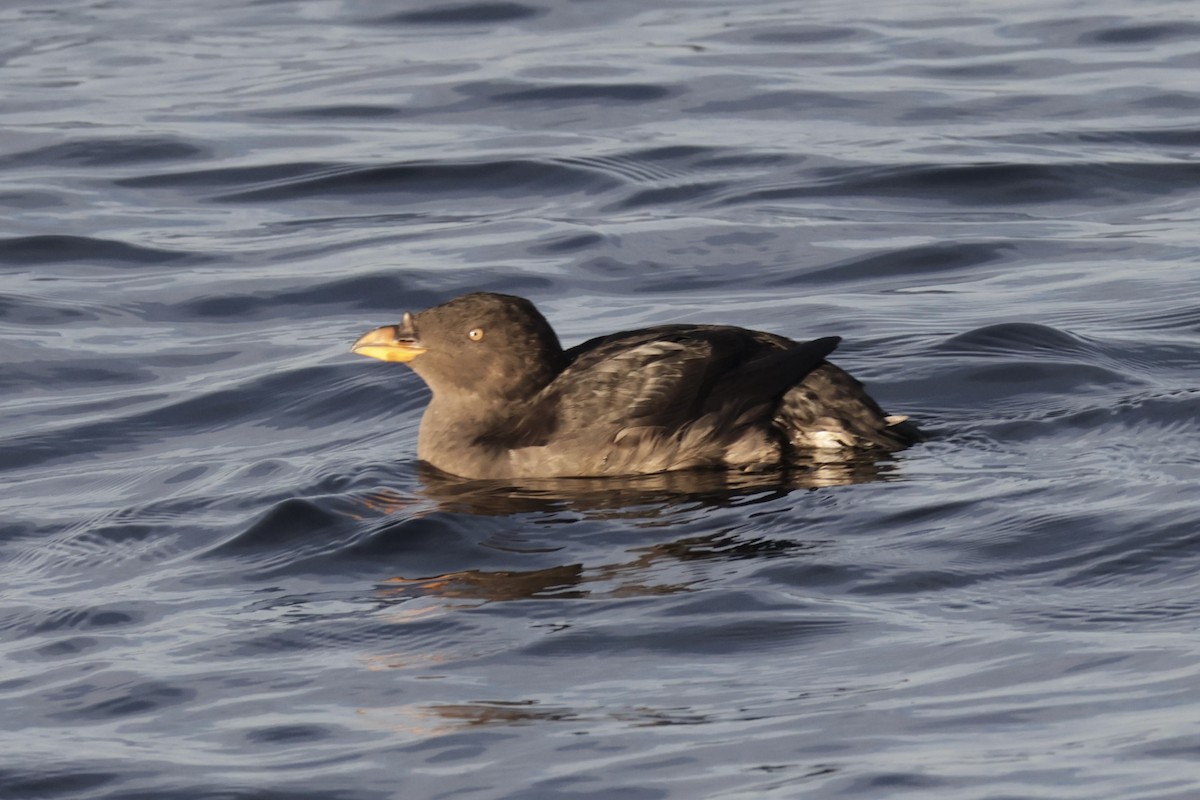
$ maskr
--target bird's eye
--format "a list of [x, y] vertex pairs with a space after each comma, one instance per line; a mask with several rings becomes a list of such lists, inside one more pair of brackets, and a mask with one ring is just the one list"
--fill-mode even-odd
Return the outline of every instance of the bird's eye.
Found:
[[469, 331], [467, 335], [471, 341], [478, 342], [484, 338], [484, 330], [481, 328], [474, 328]]

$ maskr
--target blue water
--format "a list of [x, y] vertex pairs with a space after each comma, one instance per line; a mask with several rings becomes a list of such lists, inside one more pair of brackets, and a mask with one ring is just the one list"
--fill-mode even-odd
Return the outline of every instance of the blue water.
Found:
[[[1200, 797], [1200, 432], [1200, 20], [1192, 3], [726, 2], [217, 2], [23, 0], [0, 7], [0, 798], [136, 798], [554, 798], [1155, 799]], [[363, 331], [469, 290], [528, 295], [570, 344], [613, 330], [673, 321], [736, 323], [799, 338], [845, 336], [834, 361], [863, 379], [890, 412], [912, 415], [934, 438], [864, 472], [823, 468], [796, 482], [760, 476], [729, 485], [692, 475], [534, 487], [462, 485], [428, 476], [414, 458], [425, 387], [406, 367], [351, 357], [347, 347]]]

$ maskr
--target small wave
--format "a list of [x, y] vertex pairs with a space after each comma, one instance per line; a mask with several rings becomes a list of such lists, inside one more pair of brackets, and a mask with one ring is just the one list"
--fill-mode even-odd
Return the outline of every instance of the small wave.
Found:
[[189, 702], [197, 696], [197, 690], [162, 680], [146, 679], [134, 673], [110, 669], [90, 674], [71, 690], [63, 690], [64, 696], [76, 695], [79, 699], [66, 700], [57, 704], [58, 711], [46, 714], [47, 719], [72, 723], [110, 721], [127, 717], [161, 713], [166, 708]]
[[[317, 420], [326, 423], [363, 418], [384, 408], [400, 416], [426, 402], [419, 381], [412, 377], [414, 391], [396, 395], [395, 380], [405, 381], [404, 373], [393, 370], [385, 382], [372, 381], [371, 373], [353, 369], [349, 364], [298, 367], [267, 372], [198, 392], [153, 393], [137, 397], [134, 403], [127, 397], [98, 405], [85, 415], [77, 403], [54, 416], [73, 416], [73, 424], [47, 423], [10, 437], [0, 449], [0, 470], [22, 469], [45, 463], [103, 453], [128, 452], [143, 444], [156, 442], [170, 435], [192, 435], [246, 426], [306, 430]], [[138, 382], [138, 374], [98, 375], [107, 381]], [[348, 396], [354, 396], [354, 403], [345, 402]]]
[[198, 265], [212, 261], [209, 257], [193, 252], [184, 252], [131, 244], [115, 240], [87, 236], [57, 235], [17, 236], [0, 240], [0, 264], [23, 266], [58, 263], [109, 264], [139, 266], [170, 264]]
[[430, 271], [393, 270], [333, 278], [300, 288], [257, 293], [229, 293], [209, 294], [167, 305], [154, 311], [154, 316], [175, 321], [181, 319], [224, 319], [242, 322], [270, 319], [293, 319], [316, 308], [377, 312], [389, 316], [378, 322], [362, 317], [362, 326], [395, 320], [405, 311], [417, 311], [443, 302], [458, 293], [473, 291], [531, 292], [553, 285], [550, 279], [538, 276], [513, 275], [493, 268], [463, 268], [455, 271], [455, 288], [437, 290], [425, 287], [445, 279], [443, 274]]
[[[1087, 336], [1036, 323], [1010, 322], [990, 325], [950, 337], [937, 346], [934, 351], [946, 354], [1004, 354], [1028, 357], [1035, 354], [1041, 360], [1071, 361], [1112, 370], [1128, 381], [1136, 382], [1143, 376], [1162, 373], [1164, 367], [1193, 368], [1200, 365], [1200, 359], [1194, 348], [1170, 343], [1150, 341], [1143, 338], [1125, 340], [1109, 337]], [[1175, 327], [1172, 322], [1165, 327]]]
[[733, 650], [744, 655], [817, 645], [818, 640], [845, 632], [851, 626], [848, 620], [793, 615], [789, 620], [777, 614], [772, 620], [754, 616], [738, 619], [736, 614], [726, 614], [730, 619], [722, 620], [709, 615], [705, 622], [688, 625], [669, 612], [664, 612], [665, 618], [658, 624], [567, 630], [553, 637], [540, 640], [523, 648], [522, 654], [541, 658], [570, 655], [576, 657], [588, 654], [603, 653], [610, 657], [668, 653], [683, 654], [693, 657], [717, 657]]
[[956, 165], [857, 166], [824, 168], [797, 174], [792, 182], [743, 190], [722, 198], [720, 206], [777, 200], [832, 196], [913, 197], [957, 205], [1023, 205], [1069, 201], [1110, 201], [1115, 197], [1189, 191], [1200, 178], [1200, 165], [1182, 162], [1139, 163], [1084, 162], [1043, 164], [1005, 163]]
[[299, 107], [288, 106], [275, 109], [260, 109], [250, 112], [248, 116], [269, 119], [328, 120], [330, 121], [363, 119], [368, 120], [389, 118], [403, 115], [403, 111], [398, 107], [385, 105], [350, 104], [332, 104], [326, 105]]
[[120, 166], [153, 162], [189, 160], [207, 155], [205, 150], [184, 140], [170, 137], [131, 137], [116, 139], [94, 138], [65, 142], [29, 150], [0, 157], [0, 167], [8, 169], [20, 169], [32, 166], [63, 165], [93, 167]]
[[1059, 354], [1094, 354], [1097, 350], [1084, 338], [1049, 326], [1034, 323], [1010, 322], [986, 326], [953, 336], [943, 342], [938, 349], [950, 353], [997, 353], [1024, 354], [1041, 351]]
[[16, 638], [49, 634], [61, 634], [79, 632], [94, 633], [109, 633], [124, 628], [138, 627], [151, 618], [152, 605], [144, 602], [134, 603], [114, 603], [83, 607], [66, 607], [34, 612], [27, 611], [13, 618], [18, 624], [11, 627], [0, 622], [0, 627]]
[[412, 162], [379, 166], [326, 168], [289, 178], [272, 181], [270, 185], [225, 193], [213, 198], [220, 201], [258, 201], [287, 200], [310, 196], [353, 195], [379, 193], [459, 193], [475, 195], [489, 192], [498, 194], [540, 192], [551, 196], [579, 191], [596, 192], [615, 185], [611, 179], [560, 162], [523, 159], [501, 161], [459, 162]]
[[1158, 24], [1142, 24], [1135, 22], [1102, 27], [1085, 33], [1079, 37], [1078, 43], [1084, 45], [1134, 45], [1141, 46], [1176, 41], [1194, 42], [1200, 34], [1200, 26], [1193, 22], [1176, 19], [1168, 23]]
[[1103, 145], [1137, 147], [1151, 146], [1160, 147], [1175, 147], [1193, 149], [1200, 147], [1200, 128], [1185, 125], [1178, 127], [1152, 129], [1124, 128], [1117, 130], [1075, 130], [1004, 134], [993, 138], [1003, 141], [1024, 144], [1046, 144], [1058, 147]]
[[132, 188], [165, 188], [182, 189], [215, 187], [220, 188], [242, 187], [248, 184], [269, 184], [330, 171], [345, 169], [343, 165], [324, 162], [288, 162], [284, 163], [194, 170], [178, 172], [157, 173], [121, 178], [113, 181], [114, 185]]
[[650, 206], [663, 205], [675, 207], [697, 204], [706, 199], [717, 196], [728, 186], [727, 182], [697, 182], [684, 185], [641, 190], [630, 195], [606, 207], [605, 211], [632, 210]]
[[418, 10], [404, 12], [377, 18], [372, 23], [379, 24], [444, 26], [454, 25], [475, 27], [481, 25], [513, 22], [543, 15], [547, 11], [542, 7], [534, 5], [510, 2], [479, 2], [462, 4], [434, 5]]
[[492, 99], [500, 102], [519, 103], [529, 102], [538, 103], [552, 102], [556, 104], [631, 103], [654, 102], [678, 93], [669, 87], [655, 84], [602, 84], [572, 83], [560, 85], [540, 86], [492, 93]]
[[[0, 319], [6, 324], [40, 328], [71, 323], [93, 322], [103, 318], [102, 312], [96, 308], [54, 299], [26, 294], [6, 293], [0, 295]], [[4, 380], [4, 376], [0, 376], [0, 381]]]
[[882, 253], [859, 256], [827, 266], [791, 274], [769, 281], [767, 285], [776, 286], [808, 285], [813, 282], [826, 282], [840, 284], [852, 281], [876, 281], [900, 278], [910, 279], [923, 275], [941, 275], [958, 272], [976, 274], [976, 267], [1005, 260], [1014, 248], [1009, 244], [997, 242], [955, 242], [942, 244], [928, 244], [892, 250]]

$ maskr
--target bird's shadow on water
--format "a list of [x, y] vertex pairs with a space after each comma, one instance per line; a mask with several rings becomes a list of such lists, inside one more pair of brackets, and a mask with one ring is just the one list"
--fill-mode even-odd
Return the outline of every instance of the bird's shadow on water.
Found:
[[571, 511], [584, 514], [590, 519], [603, 519], [653, 516], [655, 509], [667, 510], [683, 502], [691, 506], [728, 507], [771, 501], [799, 491], [901, 479], [897, 463], [890, 454], [821, 460], [818, 455], [780, 469], [758, 472], [704, 469], [685, 470], [626, 477], [523, 479], [519, 481], [469, 480], [446, 474], [424, 463], [418, 464], [419, 493], [444, 511], [488, 516]]
[[[289, 492], [202, 553], [204, 558], [233, 559], [246, 576], [304, 574], [378, 576], [382, 566], [406, 593], [418, 590], [414, 584], [458, 585], [460, 590], [479, 591], [486, 585], [500, 597], [526, 591], [519, 584], [539, 585], [543, 577], [560, 586], [574, 583], [564, 575], [581, 554], [604, 540], [601, 549], [639, 547], [667, 548], [679, 558], [729, 556], [763, 542], [772, 553], [782, 544], [777, 538], [760, 536], [752, 519], [762, 510], [791, 504], [798, 494], [806, 505], [820, 501], [811, 491], [852, 484], [901, 480], [900, 463], [888, 454], [847, 460], [843, 454], [838, 460], [758, 473], [711, 470], [680, 471], [621, 478], [582, 478], [505, 481], [464, 480], [422, 464], [383, 464], [337, 480], [338, 491]], [[463, 580], [445, 583], [449, 574]]]
[[[520, 482], [464, 480], [422, 464], [416, 468], [420, 486], [415, 493], [379, 492], [370, 501], [385, 516], [369, 538], [355, 544], [355, 558], [393, 566], [395, 572], [375, 581], [374, 601], [381, 607], [399, 606], [418, 598], [460, 608], [523, 599], [669, 596], [692, 591], [695, 578], [671, 570], [671, 564], [789, 557], [823, 548], [822, 538], [781, 537], [759, 530], [749, 507], [766, 508], [794, 494], [833, 486], [898, 479], [895, 462], [887, 456], [750, 474], [717, 470], [682, 471], [622, 478], [524, 480]], [[428, 524], [436, 529], [436, 539], [414, 547], [413, 534]], [[414, 552], [431, 547], [441, 552], [435, 559]], [[576, 535], [564, 541], [562, 525], [571, 524]], [[466, 548], [461, 534], [471, 531]]]

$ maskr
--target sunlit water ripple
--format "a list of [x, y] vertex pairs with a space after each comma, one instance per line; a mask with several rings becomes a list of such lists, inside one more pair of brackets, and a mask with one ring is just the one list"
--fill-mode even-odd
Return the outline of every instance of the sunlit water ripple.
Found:
[[[1200, 791], [1198, 567], [1200, 256], [1200, 22], [1183, 0], [1088, 4], [675, 2], [279, 3], [158, 4], [49, 1], [0, 9], [6, 101], [0, 107], [0, 330], [3, 334], [0, 555], [0, 797], [7, 798], [880, 798], [1195, 798]], [[801, 337], [845, 336], [835, 360], [865, 380], [889, 410], [917, 418], [933, 438], [886, 461], [759, 476], [682, 475], [515, 486], [447, 481], [422, 469], [413, 454], [425, 387], [405, 368], [350, 357], [354, 336], [399, 315], [478, 288], [533, 297], [569, 344], [604, 332], [666, 321], [725, 322]]]

